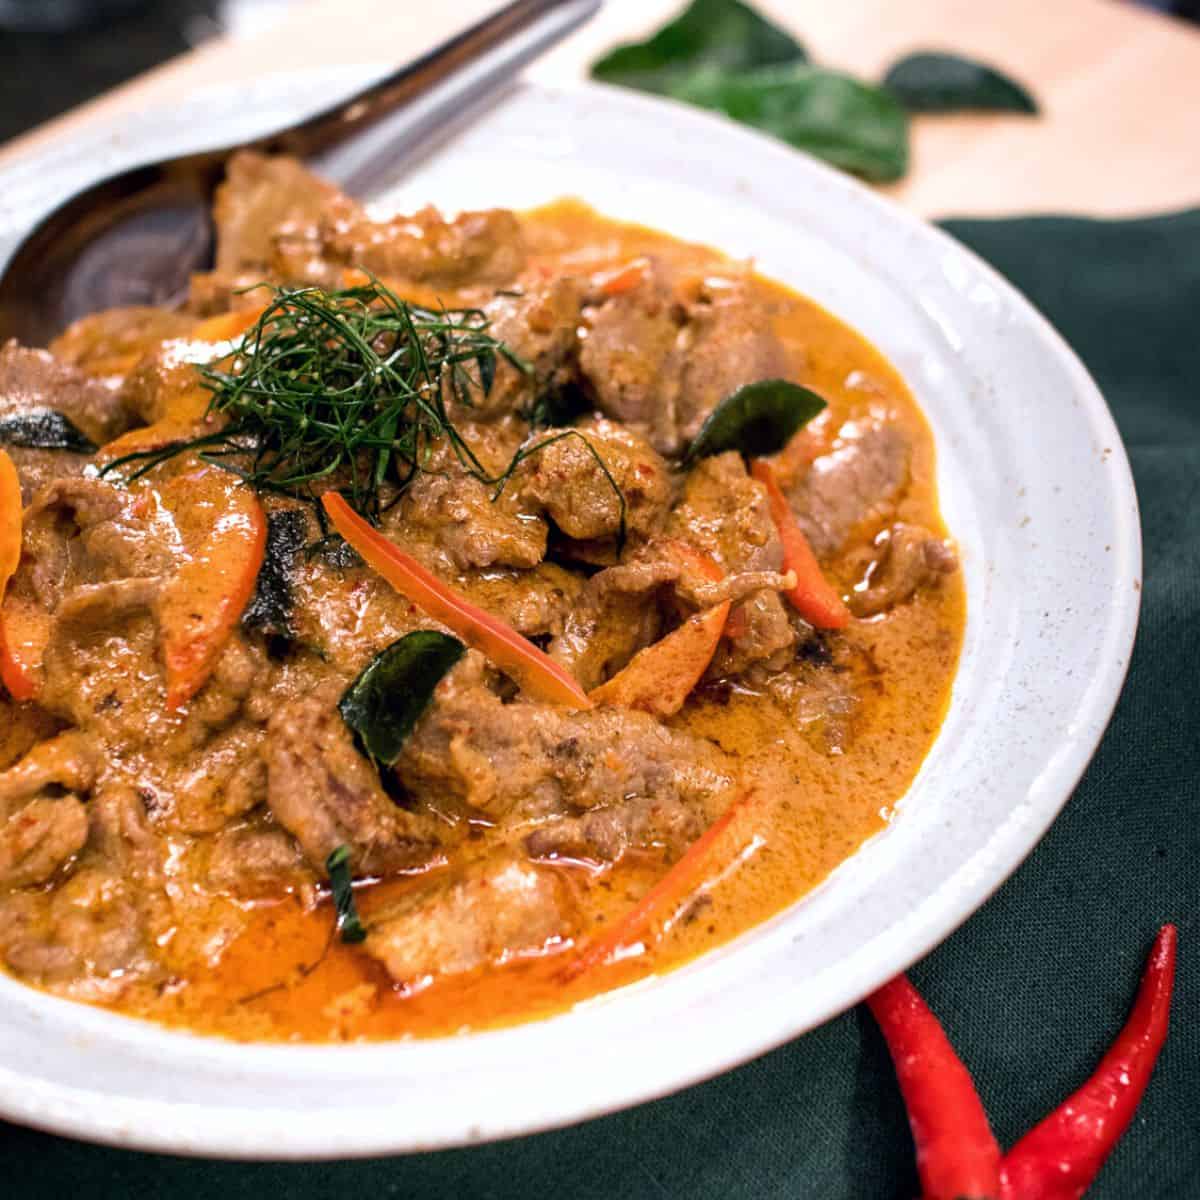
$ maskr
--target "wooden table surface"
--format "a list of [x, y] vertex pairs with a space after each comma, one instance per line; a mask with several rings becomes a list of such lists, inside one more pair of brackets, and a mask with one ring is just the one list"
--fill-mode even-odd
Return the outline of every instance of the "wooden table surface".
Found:
[[[913, 163], [908, 179], [887, 189], [904, 204], [925, 215], [985, 215], [1051, 211], [1114, 216], [1159, 211], [1200, 204], [1200, 31], [1117, 0], [902, 0], [759, 0], [760, 6], [796, 32], [819, 62], [875, 76], [897, 55], [913, 48], [951, 49], [985, 58], [1028, 83], [1044, 110], [1036, 120], [1007, 116], [922, 117], [914, 122]], [[446, 0], [430, 5], [414, 0], [308, 0], [264, 33], [248, 40], [217, 40], [2, 148], [0, 161], [89, 121], [164, 104], [211, 81], [249, 80], [272, 70], [292, 70], [315, 64], [381, 62], [389, 45], [418, 51], [495, 5], [498, 0]], [[594, 20], [528, 70], [529, 77], [557, 85], [580, 80], [592, 58], [617, 41], [642, 35], [679, 9], [683, 0], [610, 0]]]

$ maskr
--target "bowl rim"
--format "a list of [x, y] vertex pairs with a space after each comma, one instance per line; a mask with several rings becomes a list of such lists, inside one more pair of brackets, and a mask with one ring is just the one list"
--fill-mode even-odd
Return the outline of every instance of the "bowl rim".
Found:
[[[761, 1055], [853, 1006], [875, 986], [920, 959], [978, 909], [1020, 865], [1058, 815], [1092, 757], [1120, 695], [1137, 626], [1141, 592], [1135, 588], [1112, 608], [1106, 638], [1117, 651], [1098, 667], [1075, 711], [1087, 730], [1051, 762], [1041, 778], [1053, 799], [1042, 803], [1034, 817], [996, 834], [990, 868], [961, 884], [957, 903], [925, 923], [914, 940], [870, 945], [870, 958], [855, 964], [840, 1002], [769, 1030], [727, 1031], [666, 1072], [640, 1071], [531, 1116], [526, 1111], [498, 1112], [486, 1121], [445, 1120], [442, 1132], [413, 1141], [384, 1119], [359, 1130], [323, 1111], [320, 1123], [304, 1122], [295, 1108], [264, 1106], [241, 1107], [111, 1096], [84, 1085], [73, 1087], [17, 1075], [0, 1062], [0, 1116], [45, 1130], [127, 1148], [240, 1158], [315, 1159], [420, 1151], [553, 1129], [641, 1103], [699, 1082]], [[773, 158], [780, 170], [814, 174], [826, 188], [935, 253], [954, 257], [1003, 298], [1068, 374], [1084, 420], [1111, 450], [1111, 503], [1116, 532], [1113, 560], [1137, 580], [1141, 572], [1140, 526], [1132, 474], [1121, 438], [1101, 393], [1076, 354], [1036, 307], [984, 260], [943, 231], [824, 164], [724, 118], [671, 101], [590, 82], [567, 88], [524, 82], [513, 91], [555, 103], [582, 95], [617, 110], [644, 129], [660, 120], [687, 121], [730, 144], [740, 143], [756, 156]], [[267, 1076], [276, 1071], [309, 1083], [402, 1070], [401, 1060], [427, 1068], [453, 1045], [510, 1042], [509, 1056], [547, 1031], [591, 1007], [509, 1029], [417, 1042], [323, 1045], [240, 1044], [189, 1034], [35, 992], [48, 1019], [73, 1025], [81, 1042], [133, 1048], [162, 1064], [238, 1064]], [[710, 989], [729, 968], [718, 950], [676, 971], [601, 998], [617, 1001], [679, 975], [707, 969]], [[52, 152], [80, 156], [113, 132], [108, 122], [55, 144]], [[217, 91], [244, 95], [244, 90], [223, 84], [203, 89], [183, 107], [194, 113]], [[0, 167], [0, 179], [37, 161], [36, 153]], [[354, 84], [378, 66], [336, 71]], [[0, 999], [12, 988], [34, 991], [0, 974]], [[298, 77], [294, 71], [260, 79], [265, 87]]]

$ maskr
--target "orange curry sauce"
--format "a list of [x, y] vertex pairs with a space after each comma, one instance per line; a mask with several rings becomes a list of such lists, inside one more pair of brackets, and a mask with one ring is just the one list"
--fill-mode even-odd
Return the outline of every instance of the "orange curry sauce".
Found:
[[[960, 574], [889, 612], [851, 624], [840, 669], [852, 672], [858, 701], [846, 747], [831, 751], [817, 727], [785, 722], [782, 709], [762, 697], [713, 688], [695, 695], [672, 722], [713, 740], [738, 759], [758, 796], [727, 832], [709, 874], [713, 882], [680, 912], [657, 947], [562, 982], [563, 953], [440, 981], [412, 996], [397, 990], [381, 965], [359, 949], [332, 939], [333, 911], [328, 894], [307, 910], [298, 897], [242, 902], [222, 898], [198, 904], [239, 910], [234, 921], [198, 911], [199, 927], [183, 936], [198, 958], [189, 982], [131, 986], [112, 1005], [125, 1013], [228, 1038], [307, 1041], [428, 1037], [517, 1023], [561, 1011], [600, 992], [669, 970], [750, 929], [800, 898], [884, 826], [927, 753], [946, 711], [965, 623], [965, 595]], [[903, 428], [912, 443], [911, 481], [895, 518], [944, 532], [937, 506], [934, 449], [929, 429], [899, 374], [869, 343], [810, 300], [760, 277], [755, 283], [772, 305], [777, 332], [792, 356], [794, 377], [826, 397], [830, 405], [806, 435], [809, 455], [836, 447], [839, 428], [857, 419], [880, 415]], [[536, 262], [549, 272], [593, 272], [648, 252], [685, 270], [712, 261], [713, 252], [647, 229], [606, 220], [576, 201], [562, 201], [525, 215], [525, 227]], [[664, 863], [629, 857], [592, 886], [588, 908], [610, 922], [626, 912], [666, 870]], [[47, 731], [27, 712], [0, 735], [0, 755], [6, 764]], [[363, 921], [414, 882], [395, 880], [356, 889]], [[844, 592], [861, 576], [859, 562], [832, 563], [827, 572]], [[777, 468], [783, 474], [799, 465], [785, 456]]]

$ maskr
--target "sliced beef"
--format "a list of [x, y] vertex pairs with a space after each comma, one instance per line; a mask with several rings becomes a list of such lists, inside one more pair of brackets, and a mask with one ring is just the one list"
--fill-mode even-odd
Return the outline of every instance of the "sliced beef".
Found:
[[197, 344], [188, 340], [169, 340], [154, 347], [141, 357], [122, 380], [121, 393], [125, 404], [144, 423], [186, 426], [199, 421], [205, 415], [212, 394], [201, 386], [198, 372], [194, 361]]
[[[157, 969], [151, 926], [153, 914], [164, 907], [159, 866], [162, 848], [147, 823], [137, 798], [129, 788], [119, 787], [99, 792], [89, 805], [85, 823], [87, 840], [69, 876], [51, 891], [15, 892], [0, 902], [0, 950], [9, 968], [42, 984], [53, 984], [80, 998], [98, 999], [113, 996], [138, 977], [143, 977]], [[71, 832], [77, 836], [78, 814], [71, 815]], [[162, 934], [170, 930], [169, 922], [160, 922]]]
[[[265, 657], [235, 636], [218, 658], [211, 679], [183, 713], [164, 715], [156, 622], [145, 606], [131, 612], [100, 605], [85, 617], [67, 611], [84, 587], [69, 593], [56, 618], [45, 651], [45, 683], [38, 700], [45, 708], [78, 725], [91, 742], [118, 761], [138, 761], [141, 793], [159, 828], [172, 833], [212, 833], [256, 807], [267, 798], [267, 771], [261, 754], [266, 730], [249, 712], [250, 701], [266, 669]], [[154, 729], [154, 753], [146, 754], [146, 729]]]
[[579, 861], [609, 865], [619, 862], [630, 849], [660, 850], [672, 858], [678, 857], [706, 826], [704, 813], [678, 796], [649, 796], [620, 799], [578, 815], [550, 819], [527, 836], [524, 843], [530, 855], [537, 859]]
[[843, 430], [838, 448], [817, 458], [788, 494], [789, 501], [816, 555], [827, 559], [842, 550], [855, 530], [886, 520], [909, 480], [910, 448], [906, 436], [893, 425], [873, 422], [853, 425]]
[[580, 365], [584, 379], [604, 414], [635, 428], [661, 453], [677, 453], [681, 444], [678, 423], [678, 406], [682, 367], [679, 338], [685, 315], [662, 269], [654, 263], [635, 287], [584, 309], [585, 333], [580, 352]]
[[658, 537], [636, 548], [619, 563], [599, 571], [584, 585], [582, 599], [592, 596], [604, 598], [617, 594], [646, 595], [669, 585], [677, 597], [695, 609], [708, 608], [728, 600], [735, 603], [762, 589], [778, 590], [787, 586], [789, 576], [779, 571], [766, 569], [733, 571], [716, 580], [698, 565], [694, 546], [675, 537]]
[[686, 447], [714, 407], [727, 395], [744, 384], [788, 375], [789, 362], [772, 328], [770, 312], [745, 278], [675, 281], [661, 265], [652, 261], [636, 285], [585, 309], [586, 334], [580, 354], [581, 370], [603, 413], [634, 426], [660, 453], [676, 455]]
[[607, 587], [605, 577], [609, 571], [623, 570], [617, 567], [600, 572], [584, 586], [577, 602], [566, 615], [561, 632], [551, 641], [549, 655], [568, 670], [586, 691], [590, 691], [626, 665], [636, 652], [657, 639], [663, 627], [663, 619], [651, 587], [628, 590]]
[[78, 730], [71, 730], [37, 744], [15, 764], [0, 774], [0, 812], [49, 789], [86, 794], [93, 788], [102, 753], [93, 740]]
[[38, 797], [11, 812], [0, 824], [0, 891], [42, 883], [49, 879], [82, 848], [87, 836], [87, 817], [85, 807], [76, 796]]
[[225, 182], [218, 191], [215, 213], [219, 238], [215, 273], [199, 281], [193, 302], [211, 308], [211, 295], [228, 292], [252, 274], [278, 282], [335, 288], [346, 286], [348, 270], [364, 270], [389, 280], [441, 287], [501, 285], [514, 281], [523, 268], [526, 256], [520, 222], [509, 210], [468, 211], [449, 221], [430, 206], [414, 214], [375, 219], [358, 203], [310, 173], [298, 160], [242, 152], [232, 159]]
[[79, 869], [50, 893], [15, 892], [0, 903], [0, 950], [9, 968], [37, 983], [58, 985], [72, 995], [96, 999], [113, 996], [153, 966], [133, 888], [112, 871], [97, 865]]
[[[129, 427], [132, 417], [115, 389], [44, 351], [22, 347], [12, 340], [0, 348], [0, 420], [49, 410], [65, 415], [83, 436], [99, 446]], [[21, 445], [12, 440], [0, 438], [0, 442], [12, 458], [21, 478], [23, 503], [28, 504], [36, 493], [57, 478], [80, 475], [90, 460], [87, 455], [63, 449], [47, 449]]]
[[[149, 609], [157, 589], [159, 575], [169, 569], [171, 546], [160, 536], [156, 537], [134, 495], [102, 480], [81, 477], [59, 479], [43, 488], [25, 513], [21, 564], [6, 593], [10, 614], [20, 612], [19, 627], [30, 632], [30, 641], [43, 644], [59, 621], [72, 644], [79, 629], [106, 626], [128, 614]], [[75, 723], [81, 697], [74, 691], [82, 668], [69, 651], [57, 669], [44, 672], [46, 685], [61, 699], [61, 714]], [[40, 696], [44, 703], [55, 705], [48, 692]]]
[[908, 601], [923, 586], [934, 584], [958, 569], [957, 556], [951, 543], [920, 526], [898, 523], [880, 534], [875, 541], [876, 553], [861, 584], [852, 593], [851, 606], [857, 617], [867, 617], [889, 610]]
[[[433, 448], [423, 470], [413, 480], [399, 502], [384, 515], [383, 531], [402, 545], [413, 537], [431, 542], [449, 567], [456, 570], [496, 567], [533, 568], [545, 557], [548, 528], [536, 505], [523, 497], [515, 486], [506, 486], [497, 494], [497, 485], [483, 482], [467, 470], [444, 439]], [[519, 442], [504, 428], [463, 426], [462, 430], [489, 476], [499, 475], [511, 460]]]
[[791, 645], [794, 635], [777, 624], [789, 620], [781, 605], [773, 602], [789, 577], [772, 570], [733, 571], [718, 583], [696, 569], [693, 558], [675, 537], [657, 537], [633, 550], [620, 564], [600, 570], [583, 585], [549, 651], [589, 692], [617, 672], [641, 649], [656, 641], [671, 624], [690, 613], [730, 600], [741, 614], [729, 633], [719, 660], [727, 674], [731, 647], [739, 646], [747, 664]]
[[452, 474], [424, 473], [415, 478], [397, 511], [404, 521], [428, 534], [452, 565], [460, 570], [498, 566], [529, 569], [541, 562], [546, 552], [547, 526], [540, 516], [521, 501], [515, 492], [506, 489], [497, 500], [492, 500], [495, 489], [459, 469]]
[[364, 270], [411, 297], [433, 304], [440, 289], [497, 287], [514, 282], [525, 264], [520, 222], [504, 208], [462, 213], [449, 222], [435, 209], [423, 209], [415, 214], [376, 222], [348, 197], [336, 196], [315, 226], [305, 226], [277, 235], [265, 276], [275, 281], [335, 290], [361, 278]]
[[765, 303], [755, 296], [747, 280], [708, 280], [686, 308], [687, 321], [679, 341], [682, 366], [677, 413], [677, 434], [684, 447], [695, 437], [706, 418], [723, 398], [745, 384], [789, 375], [789, 364], [786, 353], [772, 329], [771, 315]]
[[[159, 828], [172, 833], [212, 833], [264, 802], [267, 795], [267, 777], [262, 755], [264, 724], [250, 715], [250, 701], [268, 667], [263, 653], [234, 636], [219, 657], [210, 680], [188, 707], [178, 714], [165, 714], [155, 617], [144, 607], [126, 612], [103, 604], [83, 615], [68, 611], [79, 593], [93, 589], [80, 588], [68, 594], [55, 619], [45, 651], [45, 683], [38, 699], [44, 707], [74, 724], [114, 762], [137, 762], [140, 793]], [[153, 753], [147, 753], [147, 730], [153, 730]]]
[[703, 811], [712, 798], [732, 785], [732, 768], [711, 743], [665, 727], [646, 714], [626, 710], [600, 709], [577, 712], [541, 703], [504, 703], [482, 684], [478, 660], [471, 656], [439, 683], [434, 700], [410, 736], [395, 769], [402, 783], [414, 798], [438, 805], [457, 803], [465, 815], [482, 814], [493, 820], [533, 818], [602, 806], [616, 797], [677, 797]]
[[0, 350], [0, 415], [34, 409], [49, 408], [62, 413], [84, 434], [98, 445], [110, 440], [130, 426], [130, 415], [116, 391], [110, 386], [91, 377], [69, 363], [61, 362], [47, 351], [23, 347], [10, 340]]
[[119, 742], [144, 742], [147, 716], [162, 704], [162, 691], [147, 684], [157, 676], [157, 631], [150, 609], [157, 592], [156, 580], [125, 580], [110, 584], [82, 585], [68, 592], [53, 614], [42, 656], [42, 686], [36, 695], [39, 705], [87, 731], [89, 736], [114, 738]]
[[17, 469], [21, 487], [22, 503], [28, 506], [39, 492], [56, 480], [81, 476], [87, 468], [91, 460], [88, 456], [65, 450], [22, 447], [0, 442], [0, 448], [7, 452]]
[[499, 209], [465, 212], [450, 221], [431, 206], [410, 215], [401, 215], [378, 221], [370, 219], [357, 205], [343, 204], [339, 210], [327, 211], [321, 229], [320, 257], [349, 267], [362, 268], [377, 275], [439, 286], [472, 285], [502, 285], [514, 281], [525, 265], [526, 254], [520, 222], [511, 211]]
[[[344, 543], [325, 540], [312, 508], [279, 498], [264, 497], [268, 518], [267, 560], [260, 571], [256, 594], [244, 615], [251, 618], [250, 642], [291, 663], [302, 661], [319, 674], [349, 682], [377, 652], [424, 622], [419, 611], [373, 570], [360, 562]], [[444, 566], [437, 555], [427, 553], [429, 534], [399, 519], [396, 505], [383, 518], [387, 535], [434, 567]], [[253, 702], [257, 719], [268, 720], [278, 703], [269, 693], [261, 692]], [[264, 636], [260, 634], [285, 633], [286, 640]]]
[[132, 577], [91, 584], [82, 584], [73, 588], [65, 594], [53, 614], [58, 626], [68, 626], [73, 630], [109, 627], [115, 621], [134, 613], [151, 611], [161, 591], [158, 577]]
[[206, 879], [210, 886], [236, 896], [276, 895], [311, 884], [314, 877], [293, 837], [283, 830], [260, 822], [225, 828], [213, 838], [208, 861]]
[[323, 874], [329, 854], [343, 844], [349, 848], [354, 871], [360, 874], [391, 874], [428, 864], [438, 853], [431, 822], [399, 808], [383, 790], [375, 767], [354, 747], [352, 738], [335, 706], [336, 694], [319, 693], [285, 704], [270, 721], [267, 750], [269, 806], [277, 821], [295, 837], [311, 865]]
[[490, 321], [489, 333], [510, 348], [532, 371], [522, 370], [502, 354], [496, 356], [494, 380], [488, 394], [475, 402], [481, 415], [531, 411], [536, 400], [543, 395], [555, 395], [572, 381], [584, 291], [582, 282], [574, 276], [560, 276], [550, 280], [522, 280], [514, 292], [497, 295], [484, 309]]
[[[39, 630], [42, 641], [38, 703], [79, 730], [57, 740], [84, 739], [97, 759], [135, 757], [158, 818], [175, 831], [206, 832], [252, 807], [265, 797], [265, 772], [257, 749], [263, 735], [260, 722], [239, 722], [247, 699], [269, 668], [264, 651], [235, 634], [221, 650], [206, 686], [179, 716], [164, 715], [157, 608], [162, 578], [171, 570], [175, 539], [146, 497], [91, 478], [61, 480], [44, 490], [29, 511], [24, 532], [24, 556], [8, 602], [19, 605], [26, 628]], [[148, 730], [154, 730], [154, 753], [143, 758]]]
[[793, 651], [797, 635], [790, 613], [777, 590], [760, 589], [737, 605], [731, 612], [732, 626], [727, 626], [726, 634], [708, 671], [709, 679], [741, 675], [751, 665], [761, 662], [778, 665], [787, 661]]
[[541, 868], [507, 855], [500, 855], [469, 867], [456, 877], [420, 891], [372, 919], [364, 948], [382, 962], [394, 980], [413, 992], [439, 977], [459, 975], [484, 966], [494, 966], [549, 953], [565, 946], [575, 920], [574, 904], [562, 876], [552, 869]]
[[216, 271], [193, 274], [190, 280], [188, 298], [186, 303], [187, 311], [192, 317], [210, 317], [244, 309], [258, 308], [268, 300], [271, 293], [258, 285], [264, 284], [265, 271], [261, 268], [239, 272]]
[[166, 770], [156, 774], [160, 783], [155, 787], [158, 825], [165, 830], [194, 834], [215, 833], [231, 822], [251, 812], [268, 797], [268, 772], [262, 756], [265, 734], [260, 726], [242, 721], [206, 739], [192, 750], [187, 764], [169, 764]]
[[[344, 568], [333, 562], [301, 554], [294, 582], [295, 602], [291, 611], [294, 650], [317, 656], [327, 669], [348, 682], [379, 651], [423, 623], [419, 611], [367, 566]], [[271, 707], [265, 708], [264, 716], [270, 716]], [[402, 536], [394, 539], [404, 546]]]
[[712, 556], [726, 572], [768, 570], [778, 570], [782, 562], [782, 547], [770, 515], [765, 490], [748, 473], [739, 453], [732, 451], [701, 460], [688, 476], [681, 502], [672, 514], [669, 532]]
[[161, 866], [162, 846], [149, 819], [140, 792], [126, 783], [117, 782], [104, 785], [96, 793], [89, 806], [89, 854], [122, 871], [127, 877], [140, 879], [149, 884], [155, 881]]
[[[702, 460], [689, 474], [681, 503], [672, 514], [669, 529], [675, 535], [711, 555], [729, 575], [745, 572], [778, 572], [782, 566], [782, 549], [762, 485], [750, 477], [739, 454], [731, 452]], [[709, 673], [724, 676], [740, 674], [754, 663], [784, 658], [795, 644], [795, 633], [787, 610], [776, 588], [763, 587], [743, 599], [732, 609], [724, 638]]]
[[847, 661], [855, 652], [853, 648], [841, 647], [830, 662], [816, 662], [799, 659], [778, 670], [764, 671], [759, 667], [751, 668], [747, 683], [772, 697], [783, 710], [789, 725], [803, 732], [814, 746], [825, 754], [839, 754], [847, 747], [853, 732], [853, 718], [859, 703]]
[[623, 497], [625, 532], [637, 538], [648, 537], [662, 527], [673, 496], [673, 485], [666, 463], [640, 436], [605, 418], [586, 420], [570, 430], [552, 429], [536, 434], [526, 446], [534, 449], [519, 467], [514, 486], [519, 495], [541, 507], [562, 532], [572, 539], [593, 540], [616, 538], [621, 526]]
[[45, 607], [52, 608], [67, 587], [137, 577], [157, 577], [169, 572], [174, 551], [167, 529], [156, 525], [152, 510], [135, 495], [106, 480], [94, 478], [60, 479], [42, 491], [27, 511], [23, 531], [23, 571], [29, 571], [31, 589]]
[[224, 182], [217, 188], [214, 217], [217, 233], [216, 270], [225, 274], [266, 269], [274, 257], [276, 238], [313, 234], [324, 212], [338, 194], [337, 189], [311, 173], [298, 160], [283, 156], [268, 156], [244, 150], [230, 158]]
[[468, 589], [470, 597], [483, 608], [506, 622], [526, 638], [558, 637], [578, 606], [581, 592], [585, 585], [580, 576], [550, 562], [544, 562], [528, 570], [484, 570], [472, 577]]
[[147, 306], [133, 306], [102, 311], [81, 318], [73, 323], [50, 344], [50, 351], [58, 360], [84, 369], [95, 376], [125, 375], [142, 355], [163, 341], [189, 336], [196, 322], [191, 315]]

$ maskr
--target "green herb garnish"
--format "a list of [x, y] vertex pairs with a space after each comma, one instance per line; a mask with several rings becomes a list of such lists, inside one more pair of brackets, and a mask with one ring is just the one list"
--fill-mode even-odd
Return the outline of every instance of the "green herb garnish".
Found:
[[344, 943], [360, 943], [366, 939], [366, 931], [360, 920], [354, 899], [350, 866], [350, 851], [344, 843], [330, 853], [325, 862], [336, 910], [336, 929]]
[[1030, 93], [1019, 83], [987, 64], [961, 56], [943, 53], [921, 52], [908, 55], [889, 68], [882, 85], [893, 93], [908, 110], [915, 112], [1002, 111], [1036, 114], [1039, 108]]
[[274, 295], [255, 325], [239, 341], [226, 365], [201, 367], [203, 382], [212, 393], [208, 415], [226, 417], [226, 424], [213, 433], [156, 450], [128, 455], [108, 465], [107, 471], [135, 465], [131, 480], [183, 451], [192, 450], [242, 476], [253, 488], [312, 501], [315, 487], [336, 474], [355, 510], [378, 520], [385, 483], [401, 489], [427, 462], [432, 442], [445, 436], [468, 473], [491, 484], [501, 483], [513, 469], [496, 475], [484, 468], [449, 416], [446, 405], [452, 398], [469, 407], [476, 389], [483, 389], [494, 375], [496, 356], [502, 354], [524, 373], [532, 369], [503, 343], [487, 334], [488, 318], [481, 309], [430, 310], [407, 303], [374, 278], [364, 285], [340, 290], [272, 288]]
[[827, 403], [811, 389], [783, 380], [765, 380], [741, 387], [722, 400], [707, 418], [686, 452], [683, 462], [687, 467], [704, 457], [734, 450], [752, 457], [773, 454], [782, 449], [799, 428], [819, 414]]
[[69, 418], [59, 411], [48, 408], [34, 408], [5, 415], [0, 420], [0, 442], [26, 448], [64, 450], [82, 454], [94, 454], [98, 448]]
[[342, 695], [338, 707], [345, 724], [355, 733], [361, 746], [369, 756], [385, 766], [392, 766], [399, 756], [405, 740], [428, 705], [438, 683], [465, 653], [465, 646], [457, 638], [432, 630], [419, 630], [402, 637], [377, 654]]
[[[382, 511], [427, 466], [434, 443], [445, 437], [466, 473], [493, 488], [496, 501], [522, 461], [562, 437], [581, 437], [617, 496], [622, 517], [618, 545], [624, 544], [626, 503], [623, 494], [599, 454], [577, 430], [563, 430], [519, 449], [500, 472], [488, 471], [457, 428], [446, 405], [452, 400], [469, 409], [475, 396], [490, 389], [499, 355], [529, 376], [534, 369], [504, 343], [488, 334], [489, 319], [482, 309], [432, 310], [406, 303], [383, 283], [373, 278], [366, 284], [341, 290], [270, 288], [275, 295], [254, 326], [241, 337], [224, 367], [200, 367], [203, 383], [213, 393], [207, 414], [225, 418], [225, 425], [210, 434], [123, 456], [102, 468], [102, 473], [130, 468], [129, 482], [179, 454], [194, 450], [200, 458], [237, 474], [256, 490], [282, 494], [316, 504], [318, 490], [337, 485], [356, 512], [377, 523]], [[562, 405], [536, 398], [526, 415], [532, 425], [560, 413]]]

